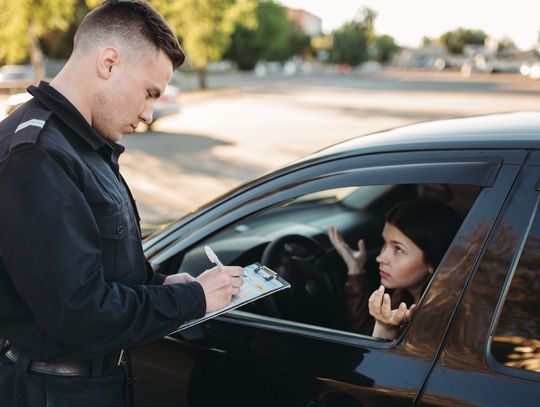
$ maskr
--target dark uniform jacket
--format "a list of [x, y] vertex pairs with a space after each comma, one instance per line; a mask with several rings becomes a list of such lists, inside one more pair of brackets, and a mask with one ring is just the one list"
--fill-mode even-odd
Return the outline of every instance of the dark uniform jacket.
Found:
[[203, 316], [206, 306], [203, 289], [198, 283], [163, 285], [164, 276], [153, 273], [143, 255], [137, 211], [129, 190], [118, 169], [118, 158], [125, 148], [108, 142], [95, 131], [69, 101], [43, 81], [39, 86], [27, 89], [35, 98], [14, 112], [0, 124], [0, 338], [7, 338], [29, 359], [45, 361], [79, 361], [154, 341], [168, 334], [183, 321]]

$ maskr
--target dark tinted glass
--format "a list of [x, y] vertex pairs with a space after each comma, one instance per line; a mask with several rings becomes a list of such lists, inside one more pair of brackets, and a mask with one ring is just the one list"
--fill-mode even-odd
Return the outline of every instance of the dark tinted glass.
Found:
[[540, 213], [537, 211], [505, 301], [494, 335], [491, 350], [494, 357], [501, 363], [510, 367], [540, 372]]

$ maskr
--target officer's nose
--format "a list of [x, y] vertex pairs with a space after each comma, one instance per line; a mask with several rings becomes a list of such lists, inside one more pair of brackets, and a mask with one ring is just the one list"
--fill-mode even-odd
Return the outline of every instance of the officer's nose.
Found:
[[152, 123], [153, 117], [153, 104], [151, 103], [146, 103], [144, 108], [140, 115], [140, 121], [141, 121], [148, 125], [148, 124]]

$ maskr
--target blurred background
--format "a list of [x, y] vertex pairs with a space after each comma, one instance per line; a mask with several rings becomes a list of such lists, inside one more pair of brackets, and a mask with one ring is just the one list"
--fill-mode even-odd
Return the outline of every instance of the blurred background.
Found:
[[[144, 223], [162, 223], [186, 214], [213, 198], [246, 181], [323, 147], [360, 135], [420, 121], [522, 110], [540, 110], [540, 2], [525, 0], [498, 3], [486, 0], [442, 2], [438, 1], [352, 0], [151, 0], [152, 4], [171, 24], [188, 56], [186, 65], [176, 72], [166, 93], [156, 106], [154, 123], [121, 140], [127, 149], [121, 160], [124, 175], [133, 189]], [[73, 34], [86, 13], [102, 2], [95, 0], [0, 0], [0, 117], [4, 117], [28, 98], [25, 87], [42, 79], [49, 80], [60, 70], [71, 51]]]

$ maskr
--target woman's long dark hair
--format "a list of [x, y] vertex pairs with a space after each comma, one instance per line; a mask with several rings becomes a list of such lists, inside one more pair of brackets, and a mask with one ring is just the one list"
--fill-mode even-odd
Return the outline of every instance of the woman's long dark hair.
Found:
[[[385, 215], [385, 221], [399, 229], [404, 234], [422, 251], [425, 262], [435, 270], [441, 261], [461, 224], [461, 219], [455, 210], [442, 202], [425, 200], [412, 200], [400, 203], [391, 208]], [[392, 306], [397, 306], [400, 302], [404, 302], [409, 306], [414, 302], [414, 298], [405, 290], [399, 290], [399, 295], [392, 295]], [[422, 289], [424, 291], [426, 284]]]

